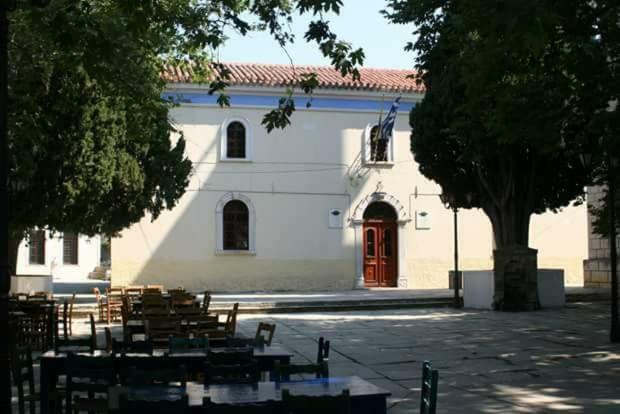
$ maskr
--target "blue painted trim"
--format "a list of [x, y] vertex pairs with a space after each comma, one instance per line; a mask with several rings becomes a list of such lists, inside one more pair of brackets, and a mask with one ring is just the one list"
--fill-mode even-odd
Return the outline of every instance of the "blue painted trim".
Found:
[[[349, 99], [313, 98], [310, 109], [340, 109], [366, 111], [379, 111], [381, 108], [381, 100], [363, 99], [365, 100]], [[231, 107], [240, 106], [253, 106], [273, 108], [277, 107], [280, 97], [274, 96], [246, 95], [230, 95], [230, 101]], [[171, 93], [163, 93], [162, 98], [167, 100], [171, 100], [178, 103], [217, 105], [217, 96], [204, 93], [183, 93], [179, 94]], [[306, 97], [294, 97], [295, 107], [299, 109], [305, 108], [310, 99]], [[415, 105], [415, 103], [401, 102], [399, 112], [409, 112]], [[383, 105], [384, 112], [388, 112], [392, 104], [392, 99], [386, 99]]]

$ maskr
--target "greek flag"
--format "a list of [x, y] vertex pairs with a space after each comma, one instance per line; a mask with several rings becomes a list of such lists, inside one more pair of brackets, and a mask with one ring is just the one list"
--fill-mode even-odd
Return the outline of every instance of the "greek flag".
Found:
[[393, 103], [390, 110], [388, 114], [381, 124], [380, 139], [387, 141], [391, 138], [394, 125], [401, 97], [397, 97]]

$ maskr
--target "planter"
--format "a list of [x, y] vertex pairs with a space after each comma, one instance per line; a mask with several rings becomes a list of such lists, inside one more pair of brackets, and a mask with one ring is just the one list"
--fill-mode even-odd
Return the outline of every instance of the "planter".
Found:
[[[482, 270], [478, 271], [463, 271], [463, 293], [464, 307], [474, 309], [493, 309], [494, 281], [494, 274], [492, 270]], [[564, 274], [564, 270], [560, 269], [538, 269], [537, 276], [539, 301], [542, 308], [550, 308], [563, 307], [565, 303]]]
[[46, 292], [53, 292], [53, 279], [51, 275], [20, 275], [11, 277], [11, 287], [10, 292], [13, 293]]

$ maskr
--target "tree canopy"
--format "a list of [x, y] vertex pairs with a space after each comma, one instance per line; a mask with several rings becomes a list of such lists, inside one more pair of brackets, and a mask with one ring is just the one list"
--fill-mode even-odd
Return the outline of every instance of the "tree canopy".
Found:
[[418, 38], [406, 47], [417, 53], [419, 75], [426, 88], [425, 98], [411, 112], [411, 148], [423, 174], [441, 185], [444, 192], [453, 196], [455, 207], [480, 207], [491, 219], [497, 248], [514, 245], [528, 246], [530, 215], [548, 210], [557, 210], [582, 197], [584, 186], [591, 183], [591, 173], [581, 164], [579, 156], [584, 151], [600, 151], [615, 136], [611, 133], [618, 111], [609, 111], [609, 103], [618, 97], [618, 7], [616, 2], [550, 1], [489, 2], [484, 0], [412, 1], [392, 0], [386, 13], [390, 20], [397, 23], [414, 22]]
[[[134, 2], [123, 0], [53, 0], [48, 7], [36, 10], [22, 1], [10, 16], [9, 72], [10, 218], [11, 239], [20, 240], [28, 229], [38, 227], [54, 230], [114, 234], [149, 213], [155, 218], [165, 209], [173, 207], [185, 190], [192, 165], [184, 154], [185, 142], [182, 135], [171, 142], [174, 126], [167, 115], [172, 103], [160, 99], [166, 83], [160, 77], [166, 65], [191, 65], [197, 81], [209, 82], [212, 93], [219, 93], [221, 105], [228, 103], [223, 89], [227, 86], [225, 71], [212, 71], [213, 52], [224, 43], [226, 30], [235, 30], [243, 34], [256, 30], [268, 31], [274, 36], [274, 48], [296, 40], [287, 28], [295, 12], [312, 13], [315, 17], [308, 29], [305, 40], [315, 43], [343, 74], [359, 75], [355, 67], [363, 61], [363, 52], [338, 38], [330, 29], [323, 13], [339, 13], [342, 0], [221, 0], [217, 1], [161, 0]], [[279, 106], [265, 116], [265, 124], [269, 129], [287, 126], [294, 104], [289, 90]], [[310, 94], [316, 83], [313, 74], [300, 74], [300, 87]]]

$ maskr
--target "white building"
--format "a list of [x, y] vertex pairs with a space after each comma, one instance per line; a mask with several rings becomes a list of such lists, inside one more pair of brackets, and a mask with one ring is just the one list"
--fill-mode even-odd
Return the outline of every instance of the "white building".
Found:
[[[112, 241], [112, 283], [116, 285], [158, 283], [197, 290], [234, 291], [303, 289], [349, 289], [362, 286], [393, 286], [415, 288], [440, 288], [448, 286], [448, 273], [453, 267], [453, 238], [452, 215], [439, 200], [440, 187], [421, 175], [410, 151], [409, 109], [423, 97], [407, 71], [362, 69], [362, 82], [347, 81], [331, 68], [297, 67], [295, 73], [318, 72], [320, 85], [307, 109], [308, 97], [300, 93], [295, 98], [296, 109], [290, 127], [268, 133], [261, 123], [264, 114], [275, 107], [286, 86], [290, 86], [293, 72], [290, 66], [245, 64], [231, 64], [232, 80], [227, 92], [231, 97], [231, 107], [219, 108], [215, 96], [208, 95], [208, 85], [190, 84], [183, 73], [171, 73], [168, 95], [183, 102], [169, 114], [187, 139], [187, 154], [195, 166], [188, 191], [173, 210], [165, 212], [153, 223], [148, 216]], [[586, 208], [570, 207], [561, 212], [532, 218], [531, 247], [539, 249], [539, 267], [564, 268], [567, 284], [583, 285], [582, 261], [587, 255]], [[493, 243], [490, 222], [480, 210], [459, 213], [461, 269], [491, 268]], [[384, 117], [396, 96], [403, 96], [389, 147], [374, 152], [370, 137], [382, 108]]]
[[101, 243], [101, 236], [89, 237], [85, 235], [73, 233], [51, 233], [47, 231], [32, 231], [29, 240], [25, 240], [19, 245], [17, 264], [17, 275], [21, 275], [52, 276], [55, 282], [74, 282], [87, 280], [89, 273], [94, 271], [100, 265]]

